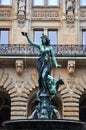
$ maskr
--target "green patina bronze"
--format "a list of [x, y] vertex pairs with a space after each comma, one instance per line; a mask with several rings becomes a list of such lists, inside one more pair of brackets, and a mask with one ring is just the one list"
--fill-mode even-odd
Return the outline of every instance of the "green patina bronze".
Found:
[[38, 102], [34, 111], [29, 118], [36, 119], [56, 119], [60, 118], [58, 110], [56, 110], [55, 105], [54, 107], [51, 103], [51, 101], [56, 94], [57, 90], [60, 85], [64, 84], [62, 80], [61, 79], [57, 80], [52, 77], [51, 74], [52, 64], [50, 63], [53, 63], [57, 69], [57, 67], [60, 67], [62, 66], [58, 64], [55, 57], [53, 49], [50, 45], [50, 41], [48, 37], [47, 36], [43, 34], [41, 38], [42, 44], [36, 43], [32, 41], [26, 32], [22, 32], [23, 37], [24, 36], [26, 36], [27, 39], [30, 44], [36, 47], [40, 50], [40, 56], [37, 62], [37, 68], [39, 75], [38, 83], [39, 85], [39, 91], [37, 93], [35, 101], [37, 101]]

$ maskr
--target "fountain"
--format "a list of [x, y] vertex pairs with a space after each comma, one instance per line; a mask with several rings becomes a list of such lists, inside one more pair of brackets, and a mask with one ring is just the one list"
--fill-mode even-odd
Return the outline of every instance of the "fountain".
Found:
[[61, 67], [62, 66], [58, 64], [54, 55], [52, 47], [50, 45], [50, 41], [47, 36], [43, 34], [41, 38], [42, 42], [42, 44], [41, 45], [37, 43], [32, 42], [32, 40], [31, 40], [26, 32], [22, 32], [22, 35], [25, 36], [30, 44], [38, 48], [39, 48], [40, 52], [40, 57], [37, 62], [37, 66], [39, 77], [38, 81], [39, 87], [39, 91], [37, 92], [35, 100], [32, 102], [36, 102], [37, 104], [34, 111], [33, 112], [28, 118], [28, 119], [15, 120], [5, 121], [3, 124], [6, 128], [8, 130], [44, 130], [44, 129], [47, 130], [47, 129], [52, 130], [85, 130], [86, 128], [86, 123], [77, 121], [69, 120], [64, 120], [60, 118], [60, 115], [58, 109], [53, 105], [52, 104], [52, 100], [55, 96], [57, 92], [59, 87], [64, 84], [63, 80], [61, 79], [56, 80], [55, 78], [51, 76], [51, 58], [56, 68], [59, 67]]

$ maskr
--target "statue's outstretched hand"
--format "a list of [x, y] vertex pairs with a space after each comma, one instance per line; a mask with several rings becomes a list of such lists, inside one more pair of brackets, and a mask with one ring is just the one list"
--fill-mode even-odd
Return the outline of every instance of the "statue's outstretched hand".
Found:
[[23, 36], [27, 36], [27, 32], [21, 32]]
[[57, 68], [61, 67], [61, 65], [59, 64], [57, 64], [56, 67]]

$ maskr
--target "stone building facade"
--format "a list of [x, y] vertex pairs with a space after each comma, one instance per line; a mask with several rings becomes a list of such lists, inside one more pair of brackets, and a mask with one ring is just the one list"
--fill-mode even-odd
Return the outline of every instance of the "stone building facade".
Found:
[[38, 89], [38, 75], [36, 67], [36, 61], [39, 57], [39, 53], [37, 49], [29, 45], [26, 39], [22, 36], [21, 32], [28, 32], [29, 36], [31, 37], [33, 41], [39, 41], [39, 36], [43, 33], [49, 36], [51, 41], [53, 42], [52, 44], [58, 63], [62, 65], [62, 67], [57, 69], [53, 66], [52, 75], [57, 79], [62, 78], [65, 84], [60, 87], [58, 92], [54, 100], [53, 99], [53, 104], [57, 107], [60, 113], [62, 119], [66, 119], [86, 121], [86, 116], [85, 118], [86, 112], [86, 2], [83, 0], [54, 0], [52, 3], [52, 0], [40, 0], [40, 2], [37, 0], [1, 0], [0, 7], [0, 119], [2, 119], [0, 123], [5, 120], [12, 119], [26, 119], [31, 114], [34, 109], [35, 105], [32, 103]]

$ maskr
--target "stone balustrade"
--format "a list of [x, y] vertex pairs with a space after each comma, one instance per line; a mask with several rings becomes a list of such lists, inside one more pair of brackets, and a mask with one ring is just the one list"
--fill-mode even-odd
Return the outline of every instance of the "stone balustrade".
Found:
[[[12, 55], [16, 56], [17, 55], [22, 56], [20, 55], [27, 56], [39, 56], [39, 50], [36, 48], [27, 44], [28, 45], [23, 44], [25, 45], [15, 44], [0, 44], [0, 56], [5, 55], [10, 56], [8, 55], [12, 56], [10, 55], [14, 56]], [[86, 46], [78, 45], [54, 45], [51, 47], [53, 47], [55, 55], [58, 56], [86, 56]]]

